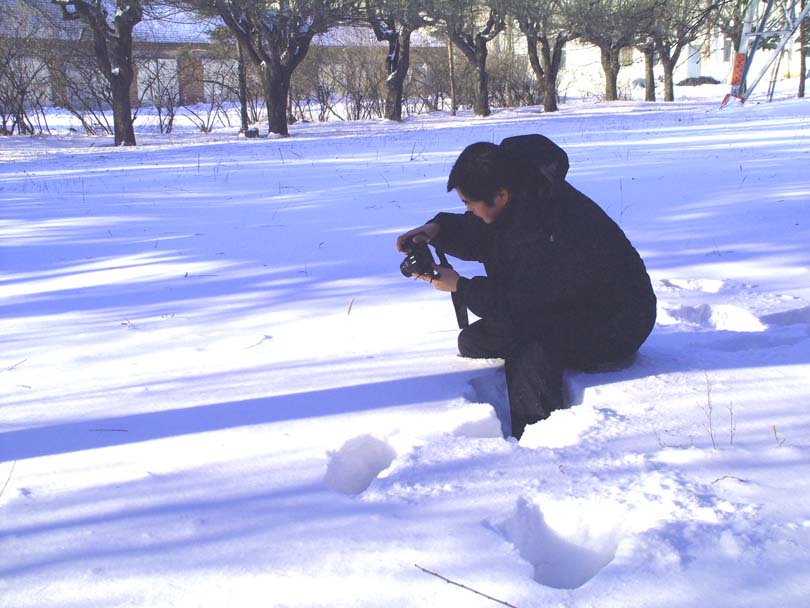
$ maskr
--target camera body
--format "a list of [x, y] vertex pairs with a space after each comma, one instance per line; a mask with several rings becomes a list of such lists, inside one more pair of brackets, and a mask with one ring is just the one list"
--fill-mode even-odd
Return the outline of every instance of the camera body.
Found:
[[436, 278], [438, 275], [433, 268], [435, 261], [426, 242], [415, 243], [411, 237], [404, 242], [403, 246], [405, 250], [406, 256], [400, 265], [400, 270], [405, 277], [410, 277], [413, 275], [426, 276]]

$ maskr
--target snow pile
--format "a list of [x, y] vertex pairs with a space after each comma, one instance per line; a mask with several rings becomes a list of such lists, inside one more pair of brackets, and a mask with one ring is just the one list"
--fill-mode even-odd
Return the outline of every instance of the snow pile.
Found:
[[385, 442], [370, 435], [365, 435], [349, 440], [337, 451], [330, 455], [324, 480], [327, 487], [336, 492], [351, 495], [359, 494], [366, 490], [382, 471], [389, 467], [396, 457], [396, 453], [391, 446]]

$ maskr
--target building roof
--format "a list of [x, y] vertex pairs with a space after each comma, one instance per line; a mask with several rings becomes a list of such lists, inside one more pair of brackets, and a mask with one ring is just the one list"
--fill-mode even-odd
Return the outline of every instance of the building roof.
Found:
[[[50, 0], [0, 0], [0, 37], [17, 37], [49, 39], [79, 40], [88, 36], [87, 25], [80, 20], [65, 21], [62, 17], [61, 9]], [[212, 43], [210, 32], [217, 27], [225, 26], [219, 18], [204, 17], [166, 5], [151, 3], [142, 21], [134, 27], [133, 34], [135, 41], [143, 43], [202, 45]], [[312, 43], [321, 46], [371, 46], [380, 45], [370, 27], [357, 26], [353, 27], [339, 27], [317, 36]], [[411, 43], [413, 47], [443, 45], [424, 30], [417, 30], [412, 34]], [[108, 7], [108, 14], [115, 15], [115, 0], [103, 0]]]
[[[86, 36], [87, 25], [80, 20], [63, 20], [60, 7], [47, 0], [0, 0], [0, 12], [4, 15], [0, 19], [0, 36], [20, 36], [44, 39], [57, 39], [76, 40]], [[139, 42], [182, 44], [206, 44], [211, 42], [208, 32], [223, 23], [217, 19], [202, 18], [194, 14], [163, 5], [152, 5], [141, 22], [136, 25], [133, 31], [133, 38]], [[115, 3], [111, 0], [105, 0], [110, 16], [115, 14]]]

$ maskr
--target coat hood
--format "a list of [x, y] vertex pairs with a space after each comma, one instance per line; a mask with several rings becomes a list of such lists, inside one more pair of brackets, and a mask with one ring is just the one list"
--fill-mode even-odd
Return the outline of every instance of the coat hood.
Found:
[[569, 167], [569, 162], [567, 153], [550, 139], [540, 134], [530, 134], [505, 138], [499, 146], [512, 161], [522, 168], [541, 172], [551, 183], [565, 180]]
[[506, 138], [500, 143], [500, 147], [510, 162], [520, 190], [530, 198], [536, 198], [542, 200], [550, 198], [562, 185], [565, 180], [569, 167], [569, 161], [566, 152], [551, 140], [541, 134], [529, 134]]

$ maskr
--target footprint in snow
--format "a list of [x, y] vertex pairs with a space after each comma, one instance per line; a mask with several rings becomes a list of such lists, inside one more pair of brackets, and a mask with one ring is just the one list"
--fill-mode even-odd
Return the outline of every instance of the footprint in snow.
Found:
[[[553, 524], [544, 515], [539, 506], [523, 498], [519, 498], [514, 514], [496, 529], [515, 546], [521, 557], [534, 566], [534, 579], [542, 585], [560, 589], [575, 589], [583, 585], [594, 577], [614, 559], [618, 547], [617, 530], [598, 513], [599, 505], [593, 505], [593, 513], [584, 512], [576, 505], [558, 505], [558, 509], [550, 508]], [[592, 522], [601, 522], [598, 526]]]
[[329, 460], [324, 480], [325, 484], [333, 491], [348, 495], [358, 495], [365, 491], [378, 476], [383, 471], [388, 468], [397, 456], [396, 452], [388, 443], [370, 435], [366, 434], [350, 439], [338, 450], [329, 454]]

